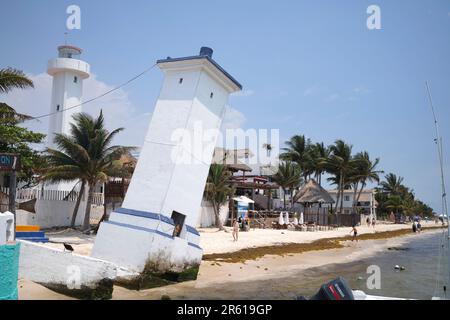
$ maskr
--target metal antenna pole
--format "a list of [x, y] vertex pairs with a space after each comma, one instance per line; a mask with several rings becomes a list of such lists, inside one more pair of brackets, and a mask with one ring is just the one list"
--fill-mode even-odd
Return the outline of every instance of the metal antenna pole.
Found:
[[440, 165], [441, 180], [442, 198], [442, 214], [447, 217], [448, 233], [448, 248], [449, 272], [449, 285], [450, 283], [450, 219], [448, 213], [445, 184], [443, 164], [443, 149], [442, 138], [440, 135], [438, 123], [435, 111], [429, 86], [426, 80], [426, 86], [430, 103], [430, 105], [433, 115], [435, 125], [436, 135], [435, 141], [438, 149], [438, 154]]

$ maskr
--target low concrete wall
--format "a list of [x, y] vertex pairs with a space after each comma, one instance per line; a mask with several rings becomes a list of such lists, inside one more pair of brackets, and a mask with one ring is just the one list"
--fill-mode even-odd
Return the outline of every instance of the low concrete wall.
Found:
[[21, 244], [19, 270], [19, 278], [24, 278], [43, 285], [49, 288], [59, 292], [80, 298], [96, 299], [110, 298], [113, 290], [113, 280], [117, 275], [117, 266], [110, 262], [76, 254], [70, 252], [47, 247], [43, 245], [26, 241], [19, 240]]
[[[22, 210], [17, 210], [17, 225], [38, 225], [42, 228], [63, 227], [70, 226], [73, 210], [75, 206], [75, 202], [70, 201], [52, 200], [37, 200], [36, 202], [35, 209], [36, 213], [32, 213]], [[103, 213], [103, 206], [92, 205], [91, 212], [91, 221], [99, 221]], [[86, 202], [82, 201], [80, 204], [77, 216], [76, 223], [77, 227], [83, 224]]]

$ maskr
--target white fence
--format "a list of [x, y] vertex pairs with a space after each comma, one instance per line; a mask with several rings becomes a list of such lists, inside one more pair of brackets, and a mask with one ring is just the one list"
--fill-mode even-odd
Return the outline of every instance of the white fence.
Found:
[[[16, 202], [22, 202], [35, 199], [38, 200], [68, 201], [75, 202], [79, 194], [79, 191], [69, 191], [53, 190], [31, 189], [16, 189]], [[103, 205], [104, 201], [104, 193], [94, 193], [93, 201], [92, 204], [97, 205]], [[7, 199], [9, 194], [9, 188], [0, 187], [0, 199]], [[85, 200], [86, 195], [82, 194], [82, 201], [86, 201]], [[7, 200], [6, 203], [0, 203], [6, 205], [8, 205]]]

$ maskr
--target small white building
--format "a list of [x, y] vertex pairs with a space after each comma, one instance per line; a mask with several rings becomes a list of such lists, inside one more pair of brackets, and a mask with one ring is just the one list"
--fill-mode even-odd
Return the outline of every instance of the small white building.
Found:
[[[367, 215], [371, 215], [376, 217], [376, 213], [377, 203], [375, 199], [375, 189], [363, 189], [356, 205], [357, 212], [361, 214]], [[350, 189], [348, 190], [344, 190], [343, 197], [343, 214], [351, 214], [353, 209], [354, 197], [354, 190]], [[335, 202], [334, 206], [340, 207], [341, 199], [338, 204], [337, 199], [338, 190], [333, 189], [331, 190], [327, 190]], [[356, 193], [356, 197], [358, 197], [358, 193]]]

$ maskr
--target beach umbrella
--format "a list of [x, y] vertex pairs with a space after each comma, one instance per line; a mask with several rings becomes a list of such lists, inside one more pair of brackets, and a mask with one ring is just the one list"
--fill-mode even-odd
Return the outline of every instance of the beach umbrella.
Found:
[[285, 224], [288, 225], [289, 223], [289, 213], [287, 212], [285, 212]]
[[280, 225], [284, 225], [284, 223], [283, 212], [280, 212], [279, 223]]
[[293, 223], [294, 225], [298, 225], [299, 223], [297, 217], [294, 217]]
[[299, 224], [304, 224], [304, 216], [302, 211], [300, 214], [300, 217]]

